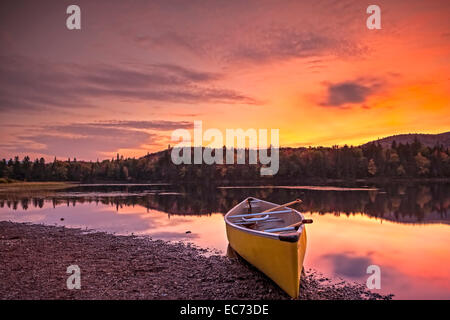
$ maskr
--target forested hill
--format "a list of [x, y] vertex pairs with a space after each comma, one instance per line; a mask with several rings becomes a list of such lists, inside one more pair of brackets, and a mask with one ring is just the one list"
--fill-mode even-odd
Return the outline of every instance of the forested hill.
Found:
[[366, 145], [374, 142], [378, 143], [384, 147], [390, 147], [394, 141], [397, 143], [408, 144], [406, 143], [412, 144], [414, 141], [416, 139], [424, 145], [429, 147], [433, 147], [437, 145], [442, 145], [446, 148], [450, 148], [450, 132], [444, 132], [446, 133], [434, 134], [417, 134], [419, 133], [411, 134], [405, 134], [395, 135], [383, 138], [367, 143]]
[[[246, 164], [208, 165], [204, 164], [188, 165], [175, 165], [171, 160], [171, 148], [139, 158], [124, 158], [120, 155], [110, 160], [88, 162], [71, 159], [62, 161], [56, 159], [48, 163], [42, 158], [33, 160], [28, 157], [22, 158], [6, 159], [0, 160], [0, 181], [16, 180], [37, 181], [81, 181], [85, 182], [112, 181], [134, 182], [132, 181], [168, 182], [225, 183], [253, 182], [257, 181], [294, 183], [308, 180], [386, 178], [450, 178], [450, 153], [448, 145], [440, 144], [430, 145], [430, 140], [423, 144], [420, 140], [421, 136], [413, 136], [413, 141], [404, 143], [401, 138], [399, 142], [391, 137], [385, 139], [393, 139], [391, 143], [378, 141], [355, 147], [340, 147], [281, 148], [279, 152], [279, 172], [273, 177], [260, 177], [261, 164], [248, 165], [248, 150], [246, 150]], [[438, 136], [446, 137], [449, 132]]]

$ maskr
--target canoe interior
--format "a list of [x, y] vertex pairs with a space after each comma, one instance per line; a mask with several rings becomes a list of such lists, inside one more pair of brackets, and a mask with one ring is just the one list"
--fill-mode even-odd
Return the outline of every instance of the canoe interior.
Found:
[[[227, 216], [228, 220], [231, 224], [257, 231], [261, 231], [278, 228], [283, 228], [296, 223], [302, 221], [302, 216], [295, 210], [285, 207], [273, 211], [280, 213], [270, 214], [268, 218], [265, 220], [250, 222], [244, 221], [242, 217], [234, 217], [238, 215], [259, 213], [278, 206], [277, 204], [276, 204], [256, 199], [250, 202], [251, 206], [250, 209], [247, 199], [231, 210]], [[249, 218], [260, 218], [265, 216], [264, 213], [260, 215], [246, 217]], [[281, 231], [277, 233], [292, 233], [292, 231]]]

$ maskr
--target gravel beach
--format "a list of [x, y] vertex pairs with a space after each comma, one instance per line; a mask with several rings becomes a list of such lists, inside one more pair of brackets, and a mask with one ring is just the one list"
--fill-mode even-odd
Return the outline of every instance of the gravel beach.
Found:
[[[126, 236], [119, 236], [101, 232], [86, 232], [85, 230], [60, 227], [7, 222], [0, 222], [0, 299], [247, 299], [291, 299], [270, 280], [240, 258], [231, 258], [219, 255], [212, 255], [204, 249], [200, 249], [188, 244], [167, 242], [146, 237]], [[384, 296], [368, 291], [364, 285], [344, 282], [336, 283], [312, 270], [307, 270], [301, 281], [300, 299], [391, 299], [392, 295]], [[68, 290], [66, 283], [67, 279], [70, 275], [65, 272], [70, 265], [78, 265], [81, 271], [81, 290]]]

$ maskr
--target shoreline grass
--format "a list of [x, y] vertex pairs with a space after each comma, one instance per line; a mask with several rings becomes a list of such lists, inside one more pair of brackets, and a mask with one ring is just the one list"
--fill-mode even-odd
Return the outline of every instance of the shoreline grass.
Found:
[[50, 193], [54, 191], [63, 190], [77, 185], [80, 183], [72, 182], [10, 182], [0, 184], [0, 194], [16, 194], [20, 193], [21, 196], [33, 195], [45, 193]]

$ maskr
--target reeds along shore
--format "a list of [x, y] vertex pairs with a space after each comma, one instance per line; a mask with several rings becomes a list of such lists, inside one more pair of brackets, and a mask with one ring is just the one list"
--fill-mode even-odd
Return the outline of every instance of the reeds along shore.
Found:
[[[204, 249], [196, 248], [189, 244], [169, 243], [159, 240], [152, 240], [148, 237], [120, 236], [97, 232], [86, 232], [80, 229], [7, 222], [0, 222], [0, 285], [0, 299], [290, 299], [287, 295], [265, 276], [240, 259], [213, 254]], [[302, 279], [299, 299], [390, 299], [392, 295], [384, 296], [368, 291], [363, 284], [352, 284], [344, 282], [337, 284], [313, 271], [309, 270]], [[69, 276], [66, 272], [69, 265], [78, 265], [81, 272], [81, 290], [69, 290], [66, 283]]]

